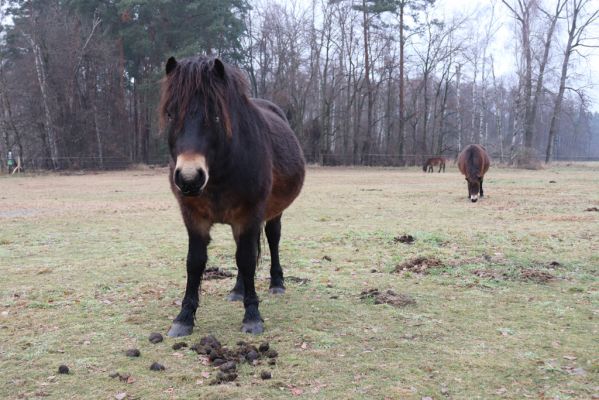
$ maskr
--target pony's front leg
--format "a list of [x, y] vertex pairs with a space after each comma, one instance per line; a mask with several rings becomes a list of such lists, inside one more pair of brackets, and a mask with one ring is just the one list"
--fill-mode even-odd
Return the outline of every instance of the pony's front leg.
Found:
[[207, 261], [207, 247], [210, 240], [209, 235], [205, 235], [194, 233], [189, 231], [189, 246], [187, 260], [187, 283], [180, 313], [174, 320], [172, 325], [168, 333], [169, 337], [177, 337], [190, 335], [193, 330], [195, 314], [199, 304], [199, 289], [202, 277]]
[[245, 314], [243, 319], [242, 332], [247, 333], [259, 334], [263, 332], [263, 321], [260, 315], [259, 308], [259, 300], [255, 290], [255, 285], [254, 281], [257, 259], [260, 234], [261, 228], [260, 224], [253, 224], [244, 229], [239, 235], [237, 240], [236, 261], [239, 273], [243, 282], [244, 292], [244, 302]]

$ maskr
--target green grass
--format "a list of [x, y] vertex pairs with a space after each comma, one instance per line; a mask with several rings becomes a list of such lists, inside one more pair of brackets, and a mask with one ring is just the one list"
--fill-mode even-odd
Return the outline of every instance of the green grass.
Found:
[[[599, 166], [559, 165], [549, 170], [529, 171], [494, 168], [487, 175], [484, 200], [472, 205], [466, 198], [466, 183], [454, 168], [443, 174], [426, 174], [416, 169], [310, 168], [301, 198], [284, 214], [281, 256], [286, 275], [310, 279], [305, 285], [289, 282], [286, 296], [277, 298], [267, 295], [269, 254], [265, 250], [256, 281], [267, 331], [256, 339], [240, 333], [243, 306], [223, 301], [234, 280], [205, 281], [195, 331], [186, 341], [192, 343], [211, 332], [229, 347], [242, 339], [257, 343], [267, 340], [280, 354], [276, 367], [243, 365], [236, 383], [217, 386], [207, 385], [216, 372], [189, 350], [172, 351], [173, 338], [154, 346], [146, 339], [152, 331], [166, 332], [178, 309], [185, 285], [186, 235], [163, 171], [133, 171], [77, 176], [0, 177], [0, 398], [108, 399], [126, 391], [128, 398], [283, 399], [293, 397], [315, 399], [527, 398], [589, 399], [599, 392], [599, 213], [583, 211], [599, 205]], [[209, 252], [209, 265], [234, 270], [234, 244], [228, 227], [216, 226]], [[398, 309], [358, 298], [361, 291], [368, 288], [391, 289], [415, 298], [417, 304]], [[396, 265], [418, 256], [438, 258], [444, 264], [426, 274], [391, 274]], [[556, 278], [543, 284], [521, 278], [524, 270], [549, 272]], [[107, 376], [114, 371], [131, 374], [135, 382], [128, 384]], [[409, 233], [417, 239], [412, 246], [394, 242], [393, 237]], [[126, 358], [124, 350], [137, 346], [143, 355], [137, 359]], [[167, 366], [163, 373], [148, 370], [154, 360]], [[59, 364], [69, 365], [72, 374], [57, 375]], [[263, 382], [258, 375], [267, 368], [274, 378]], [[495, 273], [481, 277], [472, 273], [479, 270]]]

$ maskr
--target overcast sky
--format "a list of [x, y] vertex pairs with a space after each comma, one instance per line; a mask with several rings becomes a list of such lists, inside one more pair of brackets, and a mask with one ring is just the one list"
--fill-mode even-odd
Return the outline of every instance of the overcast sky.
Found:
[[[502, 4], [500, 0], [437, 0], [435, 10], [449, 20], [455, 16], [462, 15], [471, 15], [480, 22], [481, 35], [484, 31], [484, 23], [489, 19], [484, 10], [490, 8], [491, 4], [495, 3], [497, 23], [500, 27], [490, 46], [490, 51], [493, 56], [497, 75], [513, 76], [516, 69], [513, 40], [514, 23], [506, 6]], [[591, 102], [590, 110], [599, 112], [599, 49], [586, 48], [582, 50], [588, 53], [588, 57], [584, 59], [575, 55], [570, 60], [569, 76], [573, 77], [566, 83], [570, 86], [576, 88], [585, 87], [585, 91]], [[559, 76], [563, 54], [563, 45], [567, 37], [567, 33], [563, 26], [556, 31], [559, 47], [554, 47], [551, 66], [545, 81], [545, 85], [549, 90], [557, 92], [559, 84]], [[312, 4], [312, 0], [275, 0], [282, 4], [288, 4], [292, 2], [307, 7]], [[590, 36], [598, 38], [596, 42], [599, 45], [599, 23], [589, 30]], [[591, 0], [590, 8], [599, 9], [599, 0]], [[543, 0], [547, 5], [551, 4], [555, 0]], [[262, 0], [255, 0], [255, 2], [262, 2]]]
[[[576, 88], [585, 86], [585, 91], [592, 103], [589, 108], [593, 111], [599, 112], [599, 49], [584, 48], [584, 52], [588, 53], [587, 59], [574, 55], [570, 58], [569, 74], [572, 78], [566, 84]], [[500, 0], [495, 0], [497, 21], [501, 26], [491, 47], [496, 63], [498, 73], [511, 74], [515, 73], [515, 51], [512, 42], [514, 38], [513, 32], [514, 24], [507, 8]], [[456, 14], [483, 14], [483, 10], [490, 7], [492, 0], [437, 0], [437, 8], [449, 18]], [[552, 57], [552, 62], [553, 69], [545, 83], [549, 90], [558, 90], [560, 69], [563, 56], [563, 49], [567, 36], [564, 23], [555, 34], [558, 40], [558, 47], [554, 47], [554, 53]], [[598, 38], [595, 42], [599, 46], [599, 23], [597, 23], [588, 31], [590, 36]], [[591, 0], [589, 9], [599, 9], [599, 0]], [[545, 0], [546, 5], [552, 4], [553, 0]], [[484, 17], [485, 21], [489, 17]]]

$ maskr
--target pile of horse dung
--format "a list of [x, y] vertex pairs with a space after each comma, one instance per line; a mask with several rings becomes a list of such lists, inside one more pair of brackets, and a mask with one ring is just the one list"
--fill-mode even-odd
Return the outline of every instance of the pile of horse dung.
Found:
[[213, 267], [211, 268], [206, 268], [204, 271], [203, 276], [203, 280], [216, 280], [225, 279], [233, 277], [233, 273], [229, 271], [221, 270], [221, 269], [217, 267]]
[[[277, 351], [271, 348], [268, 342], [261, 343], [258, 348], [250, 344], [243, 341], [236, 342], [238, 347], [235, 351], [222, 345], [212, 334], [203, 338], [197, 343], [191, 346], [191, 350], [196, 351], [199, 355], [207, 357], [208, 362], [213, 366], [219, 369], [215, 379], [209, 383], [213, 385], [234, 381], [237, 377], [237, 365], [246, 362], [253, 366], [261, 365], [263, 360], [267, 360], [268, 365], [275, 365], [278, 355]], [[262, 379], [270, 379], [271, 375], [268, 371], [262, 371], [261, 376]]]
[[480, 278], [498, 280], [510, 280], [531, 281], [537, 283], [546, 283], [557, 279], [554, 275], [548, 272], [530, 268], [521, 269], [517, 274], [509, 271], [502, 271], [490, 269], [476, 269], [471, 272]]
[[396, 266], [393, 272], [402, 274], [408, 272], [420, 274], [427, 274], [429, 269], [443, 266], [443, 263], [439, 260], [435, 258], [417, 257]]
[[390, 289], [382, 292], [375, 288], [376, 289], [368, 289], [361, 292], [360, 297], [362, 300], [370, 298], [374, 298], [374, 304], [387, 304], [391, 305], [395, 307], [403, 307], [408, 305], [412, 305], [416, 303], [414, 299], [407, 295], [397, 293]]
[[415, 240], [415, 239], [413, 236], [408, 234], [404, 234], [404, 235], [394, 237], [393, 241], [396, 243], [412, 244]]

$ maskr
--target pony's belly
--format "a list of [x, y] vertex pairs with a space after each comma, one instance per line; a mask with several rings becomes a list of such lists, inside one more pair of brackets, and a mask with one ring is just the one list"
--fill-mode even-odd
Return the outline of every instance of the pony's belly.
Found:
[[303, 174], [299, 174], [294, 177], [283, 177], [273, 173], [273, 188], [267, 200], [265, 217], [265, 221], [268, 221], [278, 216], [296, 199], [300, 192], [303, 185]]

